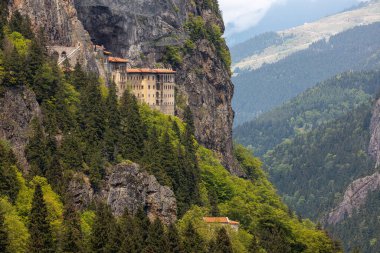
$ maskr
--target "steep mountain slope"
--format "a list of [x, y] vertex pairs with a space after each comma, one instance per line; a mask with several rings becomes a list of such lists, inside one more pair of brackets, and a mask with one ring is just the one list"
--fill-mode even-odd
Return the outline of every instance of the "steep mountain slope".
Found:
[[380, 46], [379, 39], [380, 23], [376, 23], [371, 25], [358, 27], [332, 37], [327, 41], [323, 40], [312, 44], [308, 49], [295, 53], [280, 61], [274, 64], [266, 65], [256, 70], [241, 73], [232, 79], [236, 86], [233, 106], [237, 112], [235, 124], [240, 124], [245, 121], [252, 119], [258, 114], [269, 110], [276, 106], [280, 105], [318, 82], [325, 80], [339, 73], [350, 70], [361, 70], [372, 69], [378, 67]]
[[[379, 189], [378, 174], [376, 167], [378, 146], [378, 108], [373, 110], [373, 101], [380, 88], [380, 71], [372, 72], [351, 72], [339, 75], [308, 90], [278, 109], [260, 116], [257, 120], [237, 128], [237, 135], [241, 141], [245, 140], [245, 135], [253, 147], [257, 147], [257, 151], [264, 156], [264, 160], [272, 182], [276, 185], [285, 202], [294, 210], [303, 217], [311, 218], [315, 221], [321, 221], [338, 238], [343, 240], [346, 250], [352, 250], [357, 246], [368, 252], [377, 252], [378, 246], [377, 242], [372, 239], [376, 237], [376, 224], [369, 221], [376, 219], [378, 208], [370, 201]], [[361, 216], [361, 226], [354, 226], [360, 223]]]
[[[190, 107], [184, 106], [183, 121], [176, 117], [161, 114], [138, 102], [127, 90], [118, 101], [115, 85], [107, 86], [97, 73], [85, 72], [78, 63], [73, 69], [66, 68], [60, 69], [55, 58], [49, 57], [43, 43], [43, 39], [31, 31], [29, 19], [14, 12], [8, 22], [6, 8], [0, 8], [0, 114], [1, 118], [0, 163], [0, 250], [6, 252], [128, 252], [132, 250], [136, 252], [247, 252], [251, 251], [282, 252], [342, 252], [324, 231], [319, 229], [308, 220], [300, 220], [283, 204], [261, 169], [261, 162], [242, 147], [236, 147], [233, 154], [248, 178], [244, 179], [233, 175], [222, 165], [217, 153], [205, 148], [195, 140], [194, 118]], [[239, 231], [217, 224], [213, 226], [203, 222], [202, 216], [228, 216], [241, 222]], [[216, 47], [223, 45], [218, 35], [201, 28], [203, 36], [215, 39]], [[188, 24], [197, 28], [203, 23], [200, 17]], [[26, 159], [28, 166], [24, 166], [21, 157]], [[65, 7], [57, 1], [58, 10]], [[36, 1], [34, 7], [39, 6], [40, 1]], [[210, 76], [219, 74], [210, 71]], [[183, 218], [176, 224], [176, 218]]]
[[195, 115], [196, 136], [199, 141], [207, 147], [218, 152], [226, 165], [232, 172], [238, 175], [242, 175], [232, 155], [232, 132], [233, 114], [231, 103], [233, 92], [233, 86], [230, 80], [229, 70], [230, 64], [229, 54], [224, 41], [221, 37], [224, 31], [224, 25], [218, 7], [217, 1], [202, 0], [192, 1], [177, 0], [173, 1], [134, 0], [127, 3], [121, 0], [113, 1], [77, 0], [75, 4], [82, 22], [91, 35], [95, 43], [103, 45], [115, 53], [130, 58], [135, 66], [154, 66], [161, 62], [171, 63], [177, 71], [176, 81], [179, 93], [190, 106]]
[[313, 87], [302, 93], [282, 106], [261, 115], [255, 120], [243, 124], [234, 129], [234, 138], [240, 143], [253, 149], [256, 155], [262, 156], [267, 152], [275, 147], [286, 139], [294, 137], [295, 135], [304, 133], [313, 129], [322, 124], [335, 119], [356, 108], [362, 104], [368, 102], [378, 90], [380, 85], [380, 74], [377, 70], [373, 72], [349, 72], [338, 75]]
[[[291, 55], [297, 52], [308, 48], [309, 46], [318, 41], [324, 40], [328, 41], [330, 37], [355, 27], [380, 22], [380, 1], [373, 1], [359, 8], [351, 10], [327, 17], [311, 23], [306, 23], [303, 25], [279, 32], [275, 34], [281, 38], [281, 43], [271, 43], [267, 46], [259, 51], [252, 50], [252, 46], [247, 46], [247, 42], [241, 45], [238, 45], [232, 48], [232, 54], [236, 51], [244, 51], [244, 56], [242, 60], [234, 61], [233, 69], [248, 70], [254, 70], [259, 68], [265, 64], [269, 64], [274, 63]], [[255, 38], [253, 38], [251, 42], [254, 42]]]

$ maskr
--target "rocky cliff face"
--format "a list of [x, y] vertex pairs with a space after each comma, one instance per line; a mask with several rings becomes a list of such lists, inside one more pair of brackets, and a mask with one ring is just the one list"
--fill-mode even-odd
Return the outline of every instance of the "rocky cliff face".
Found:
[[26, 172], [30, 169], [24, 152], [28, 141], [31, 129], [31, 122], [34, 117], [40, 117], [41, 113], [40, 108], [36, 100], [34, 93], [27, 88], [23, 87], [18, 88], [8, 88], [0, 93], [0, 99], [0, 139], [5, 139], [10, 143], [16, 157], [21, 168]]
[[354, 211], [362, 207], [366, 202], [369, 193], [374, 191], [380, 189], [380, 173], [375, 173], [373, 175], [358, 179], [349, 185], [344, 195], [343, 200], [336, 209], [333, 210], [329, 215], [327, 220], [328, 224], [336, 224], [342, 220], [346, 217], [351, 217]]
[[35, 31], [43, 30], [49, 46], [57, 48], [59, 53], [61, 53], [59, 49], [62, 47], [70, 47], [75, 48], [80, 46], [79, 55], [78, 60], [90, 70], [95, 71], [99, 71], [93, 55], [93, 46], [89, 35], [83, 27], [82, 23], [78, 19], [76, 10], [74, 5], [73, 0], [51, 0], [47, 1], [39, 0], [8, 0], [10, 13], [12, 13], [18, 10], [23, 14], [29, 16]]
[[106, 202], [111, 208], [113, 215], [120, 216], [124, 213], [126, 209], [131, 213], [136, 213], [139, 208], [143, 208], [151, 220], [158, 218], [165, 224], [170, 224], [176, 221], [177, 217], [177, 208], [175, 196], [172, 190], [168, 187], [160, 185], [154, 176], [140, 170], [138, 164], [128, 163], [123, 163], [108, 169], [108, 175], [100, 192], [96, 193], [92, 189], [88, 178], [82, 174], [75, 174], [70, 183], [68, 189], [77, 210], [85, 210], [94, 199], [99, 199]]
[[[107, 49], [132, 60], [135, 66], [155, 66], [163, 60], [168, 46], [183, 46], [184, 42], [189, 36], [184, 27], [190, 15], [199, 16], [208, 24], [215, 24], [224, 30], [223, 22], [218, 12], [206, 4], [215, 1], [163, 0], [116, 0], [112, 1], [106, 0], [74, 0], [80, 18], [95, 43], [104, 45]], [[184, 94], [195, 116], [196, 136], [199, 142], [218, 153], [226, 166], [234, 174], [242, 176], [243, 174], [232, 155], [232, 135], [233, 111], [231, 105], [231, 101], [233, 94], [233, 85], [230, 80], [229, 71], [220, 58], [214, 45], [206, 39], [200, 39], [195, 44], [195, 50], [184, 54], [182, 63], [177, 66], [177, 75], [176, 80], [180, 93]]]
[[112, 168], [105, 187], [102, 193], [103, 199], [106, 199], [112, 210], [115, 215], [120, 216], [123, 214], [126, 208], [132, 213], [136, 213], [139, 208], [143, 207], [147, 214], [151, 221], [158, 217], [163, 223], [168, 224], [175, 222], [177, 218], [177, 208], [175, 196], [172, 190], [168, 187], [160, 185], [154, 176], [148, 174], [148, 173], [140, 171], [139, 166], [135, 164], [122, 163]]
[[376, 166], [377, 168], [380, 164], [380, 99], [376, 102], [375, 106], [371, 120], [370, 130], [371, 132], [371, 136], [368, 153], [369, 151], [369, 153], [373, 158], [376, 162]]
[[[351, 183], [346, 190], [342, 202], [328, 215], [327, 224], [335, 224], [343, 220], [346, 216], [350, 217], [355, 209], [356, 211], [363, 206], [366, 202], [369, 193], [380, 189], [380, 173], [378, 171], [372, 175], [358, 179]], [[370, 127], [371, 135], [368, 152], [373, 158], [376, 162], [376, 167], [380, 166], [380, 98], [376, 103], [372, 114], [371, 123]]]

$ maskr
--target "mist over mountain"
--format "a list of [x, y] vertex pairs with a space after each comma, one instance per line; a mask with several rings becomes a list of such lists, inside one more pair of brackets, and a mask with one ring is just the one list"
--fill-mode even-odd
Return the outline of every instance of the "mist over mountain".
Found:
[[[309, 22], [314, 21], [326, 16], [335, 14], [344, 10], [355, 7], [359, 4], [357, 0], [337, 0], [333, 1], [325, 0], [288, 0], [284, 1], [272, 1], [274, 2], [267, 10], [263, 8], [254, 14], [250, 13], [250, 18], [242, 16], [241, 19], [248, 20], [243, 25], [249, 28], [239, 31], [239, 30], [244, 28], [239, 26], [236, 20], [225, 20], [226, 24], [226, 39], [229, 46], [233, 46], [237, 44], [245, 41], [255, 36], [266, 32], [283, 30]], [[263, 16], [257, 23], [256, 20], [255, 15], [263, 15], [259, 12], [264, 12]], [[221, 6], [224, 13], [229, 11], [225, 9], [223, 10], [223, 0], [221, 1]]]

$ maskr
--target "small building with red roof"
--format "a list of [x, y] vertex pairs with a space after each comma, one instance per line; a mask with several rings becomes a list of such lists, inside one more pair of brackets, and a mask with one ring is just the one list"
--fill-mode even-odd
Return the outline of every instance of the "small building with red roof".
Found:
[[211, 224], [216, 224], [227, 225], [231, 227], [233, 229], [237, 231], [239, 229], [240, 223], [237, 221], [230, 220], [228, 217], [203, 217], [203, 221], [206, 223]]

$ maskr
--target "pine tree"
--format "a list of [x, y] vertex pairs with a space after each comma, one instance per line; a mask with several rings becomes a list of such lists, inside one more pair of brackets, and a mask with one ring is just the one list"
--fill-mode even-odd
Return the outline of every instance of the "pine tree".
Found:
[[2, 45], [2, 42], [4, 38], [3, 28], [7, 25], [8, 9], [8, 5], [7, 1], [3, 0], [1, 0], [0, 3], [0, 45]]
[[260, 249], [259, 243], [257, 237], [255, 236], [254, 235], [249, 246], [248, 251], [250, 253], [258, 253]]
[[24, 37], [28, 39], [32, 39], [34, 38], [34, 34], [31, 27], [31, 22], [29, 17], [27, 16], [22, 16], [20, 12], [19, 11], [15, 11], [12, 16], [9, 23], [9, 28], [10, 26], [11, 31], [13, 31], [21, 33]]
[[28, 144], [26, 148], [26, 156], [29, 162], [31, 167], [32, 175], [36, 175], [45, 176], [49, 166], [49, 157], [46, 137], [44, 133], [43, 129], [39, 120], [35, 118], [32, 123], [33, 129], [33, 135], [30, 139]]
[[149, 228], [150, 224], [150, 222], [146, 214], [143, 209], [144, 208], [139, 208], [136, 213], [135, 218], [135, 219], [137, 226], [141, 232], [141, 235], [143, 239], [143, 241], [146, 241], [148, 234], [147, 232]]
[[1, 210], [0, 213], [0, 252], [6, 253], [10, 253], [8, 249], [9, 243], [8, 238], [8, 234], [7, 229], [5, 223], [5, 219], [4, 214]]
[[120, 147], [123, 158], [128, 159], [134, 161], [139, 161], [142, 159], [144, 146], [145, 132], [145, 127], [140, 116], [137, 101], [135, 96], [129, 93], [129, 91], [125, 91], [121, 99], [120, 113], [121, 115], [121, 147]]
[[119, 252], [126, 253], [141, 253], [145, 245], [143, 235], [142, 227], [139, 226], [139, 224], [135, 218], [128, 214], [127, 209], [121, 220], [121, 226], [120, 224], [121, 230], [120, 236], [121, 244]]
[[218, 232], [216, 241], [212, 244], [209, 252], [212, 253], [233, 253], [232, 245], [226, 229], [223, 226]]
[[178, 231], [174, 224], [171, 224], [168, 229], [168, 252], [171, 253], [179, 253], [183, 252], [182, 245], [178, 232]]
[[118, 108], [118, 100], [116, 92], [116, 86], [113, 82], [109, 88], [109, 94], [106, 101], [106, 123], [105, 138], [104, 136], [105, 142], [105, 152], [107, 156], [108, 161], [115, 162], [117, 158], [120, 135], [120, 114]]
[[16, 166], [15, 168], [16, 161], [13, 154], [12, 150], [6, 146], [7, 145], [0, 140], [0, 196], [8, 196], [13, 203], [15, 201], [18, 194], [19, 188], [19, 183], [17, 179], [16, 170]]
[[32, 208], [30, 212], [29, 219], [29, 230], [30, 236], [29, 253], [46, 253], [55, 252], [55, 249], [50, 224], [48, 220], [48, 211], [45, 202], [43, 198], [43, 193], [40, 185], [36, 185], [32, 204]]
[[92, 230], [91, 244], [92, 252], [99, 253], [107, 253], [107, 247], [109, 247], [110, 239], [111, 229], [115, 221], [110, 209], [106, 204], [99, 203], [97, 208], [96, 215]]
[[73, 205], [72, 200], [68, 200], [68, 202], [65, 207], [64, 216], [63, 227], [64, 227], [62, 243], [62, 249], [64, 253], [78, 253], [83, 252], [83, 244], [82, 246], [83, 237], [80, 224], [80, 218]]
[[4, 67], [4, 71], [3, 84], [4, 84], [9, 87], [28, 85], [27, 73], [25, 70], [25, 60], [18, 52], [16, 48], [13, 48], [10, 53], [8, 53], [4, 54], [4, 59], [3, 63]]
[[148, 230], [148, 234], [146, 242], [147, 247], [155, 252], [168, 252], [168, 243], [162, 222], [157, 218], [150, 225]]
[[194, 228], [192, 224], [193, 223], [189, 223], [185, 230], [184, 235], [184, 252], [187, 253], [199, 253], [206, 252], [205, 248], [205, 244], [202, 238], [201, 237]]

